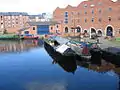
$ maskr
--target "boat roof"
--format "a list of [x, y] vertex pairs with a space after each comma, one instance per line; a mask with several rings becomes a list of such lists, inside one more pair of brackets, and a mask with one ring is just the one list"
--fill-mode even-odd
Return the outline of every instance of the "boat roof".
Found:
[[63, 44], [64, 44], [70, 41], [69, 39], [64, 38], [57, 36], [55, 36], [51, 38], [55, 38], [53, 39], [56, 40], [58, 43]]

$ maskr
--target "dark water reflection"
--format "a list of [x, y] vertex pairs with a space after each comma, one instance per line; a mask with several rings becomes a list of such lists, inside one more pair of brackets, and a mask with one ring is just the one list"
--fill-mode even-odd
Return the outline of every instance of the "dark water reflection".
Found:
[[56, 53], [48, 47], [44, 48], [43, 42], [42, 40], [36, 41], [26, 40], [28, 41], [0, 41], [0, 90], [119, 90], [119, 77], [120, 67], [114, 64], [107, 62], [104, 60], [97, 61], [93, 60], [85, 62], [84, 59], [78, 60], [74, 60], [74, 58], [66, 57], [62, 57], [57, 53]]

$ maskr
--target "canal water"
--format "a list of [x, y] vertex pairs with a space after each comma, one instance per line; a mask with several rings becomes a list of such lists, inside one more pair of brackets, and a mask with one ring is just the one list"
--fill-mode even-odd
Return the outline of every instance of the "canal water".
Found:
[[[57, 56], [49, 50], [44, 47], [44, 44], [42, 40], [26, 40], [24, 41], [0, 41], [0, 90], [119, 90], [120, 86], [120, 75], [119, 77], [120, 72], [120, 68], [117, 66], [104, 60], [99, 61], [97, 62], [91, 61], [87, 62], [80, 60], [76, 60], [69, 58], [61, 58], [57, 59]], [[57, 60], [59, 61], [54, 61]]]

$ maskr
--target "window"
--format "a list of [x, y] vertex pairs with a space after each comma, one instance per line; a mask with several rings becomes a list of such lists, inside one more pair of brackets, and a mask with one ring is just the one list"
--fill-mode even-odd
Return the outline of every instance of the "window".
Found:
[[118, 17], [118, 20], [120, 20], [120, 17]]
[[102, 3], [100, 2], [98, 2], [98, 5], [102, 5]]
[[68, 27], [65, 27], [65, 33], [68, 33]]
[[93, 17], [91, 21], [94, 22], [94, 18]]
[[3, 23], [0, 24], [3, 25]]
[[8, 16], [9, 21], [10, 20], [10, 16]]
[[92, 10], [92, 14], [94, 14], [94, 10]]
[[33, 30], [35, 30], [35, 27], [33, 27]]
[[120, 28], [119, 30], [119, 35], [120, 33]]
[[53, 27], [51, 27], [51, 30], [53, 30]]
[[98, 13], [101, 13], [101, 9], [97, 10], [100, 12]]
[[68, 17], [68, 15], [65, 15], [65, 17]]
[[102, 21], [100, 17], [98, 21], [101, 22]]
[[71, 12], [72, 16], [74, 13], [75, 12]]
[[68, 17], [68, 12], [63, 13], [65, 14], [65, 17]]
[[29, 31], [25, 31], [24, 34], [29, 34]]
[[1, 20], [3, 18], [1, 15]]
[[22, 22], [19, 23], [22, 24]]
[[78, 14], [79, 15], [80, 15], [79, 11]]
[[66, 24], [69, 22], [67, 21], [63, 22]]
[[85, 24], [87, 21], [87, 19], [85, 19]]
[[11, 23], [9, 19], [8, 23]]
[[15, 23], [18, 24], [18, 22]]
[[8, 23], [8, 27], [11, 27], [10, 23], [9, 25]]
[[84, 7], [85, 9], [87, 6], [87, 4], [85, 4]]
[[68, 19], [66, 18], [64, 22], [66, 25], [68, 23]]
[[12, 19], [14, 19], [14, 16], [12, 16]]
[[58, 28], [58, 24], [56, 27]]
[[78, 18], [77, 22], [78, 20], [78, 24], [80, 22]]
[[89, 6], [93, 7], [96, 5], [92, 4]]
[[108, 10], [111, 11], [112, 11], [112, 10], [111, 6]]
[[67, 13], [69, 12], [65, 12], [65, 15], [69, 14]]
[[77, 27], [77, 31], [78, 33], [82, 30], [81, 29], [80, 27]]
[[86, 10], [84, 13], [87, 14]]
[[108, 17], [108, 20], [111, 21], [111, 17]]
[[72, 24], [74, 21], [75, 20], [72, 20]]

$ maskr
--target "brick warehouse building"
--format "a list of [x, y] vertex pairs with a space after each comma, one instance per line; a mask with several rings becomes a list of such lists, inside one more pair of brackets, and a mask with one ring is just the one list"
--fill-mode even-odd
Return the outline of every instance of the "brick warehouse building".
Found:
[[27, 13], [23, 12], [0, 12], [0, 33], [3, 33], [5, 29], [7, 32], [8, 33], [17, 33], [19, 29], [23, 27], [25, 24], [25, 23], [29, 21], [29, 17]]
[[51, 32], [55, 32], [66, 33], [75, 33], [75, 35], [82, 33], [87, 33], [91, 36], [94, 33], [99, 35], [100, 36], [120, 36], [120, 0], [114, 2], [110, 0], [87, 0], [89, 1], [84, 1], [79, 4], [78, 6], [74, 7], [69, 5], [65, 8], [61, 8], [57, 7], [53, 13], [53, 20], [59, 22], [53, 26], [52, 24], [49, 29], [50, 29]]

